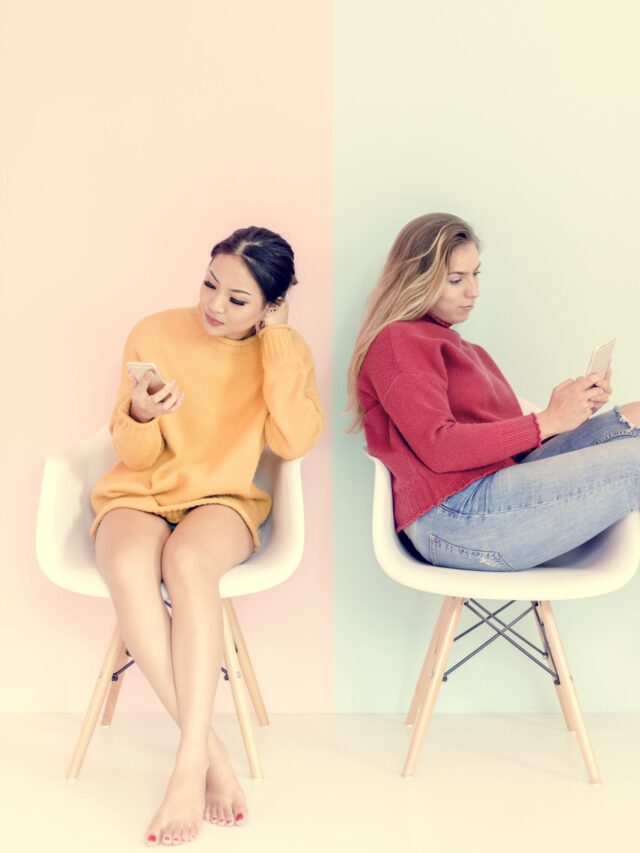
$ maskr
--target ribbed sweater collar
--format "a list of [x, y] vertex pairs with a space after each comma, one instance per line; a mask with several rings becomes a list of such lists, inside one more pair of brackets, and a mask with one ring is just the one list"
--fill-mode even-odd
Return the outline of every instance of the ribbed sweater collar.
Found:
[[453, 325], [450, 323], [448, 323], [433, 315], [433, 314], [429, 312], [425, 315], [424, 319], [429, 320], [447, 329]]

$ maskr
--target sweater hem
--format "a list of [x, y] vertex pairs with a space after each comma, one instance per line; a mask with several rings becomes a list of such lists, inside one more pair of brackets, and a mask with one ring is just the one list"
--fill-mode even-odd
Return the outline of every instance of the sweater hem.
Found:
[[265, 519], [257, 524], [242, 507], [240, 501], [231, 498], [219, 497], [204, 498], [159, 508], [152, 509], [140, 505], [140, 500], [136, 500], [129, 495], [112, 501], [98, 512], [90, 528], [89, 534], [94, 540], [100, 523], [107, 514], [114, 509], [125, 508], [134, 509], [159, 516], [173, 523], [181, 521], [190, 509], [200, 506], [216, 504], [226, 506], [236, 511], [241, 517], [250, 531], [254, 545], [253, 552], [257, 551], [260, 545], [259, 528], [268, 517], [268, 513]]
[[407, 521], [400, 524], [396, 523], [396, 532], [398, 533], [403, 531], [415, 521], [439, 505], [448, 498], [461, 491], [474, 482], [480, 480], [516, 463], [511, 460], [504, 465], [499, 465], [494, 469], [472, 477], [462, 485], [457, 488], [450, 491], [437, 499], [436, 502], [421, 510]]

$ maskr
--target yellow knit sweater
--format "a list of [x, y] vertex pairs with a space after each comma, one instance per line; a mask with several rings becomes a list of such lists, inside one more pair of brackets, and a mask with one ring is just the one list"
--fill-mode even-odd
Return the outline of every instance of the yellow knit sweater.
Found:
[[[171, 522], [179, 521], [190, 507], [206, 504], [222, 504], [234, 508], [243, 518], [252, 532], [255, 549], [259, 544], [258, 528], [271, 511], [271, 497], [252, 482], [265, 441], [278, 456], [289, 459], [304, 455], [318, 440], [324, 424], [315, 381], [312, 357], [302, 337], [286, 324], [266, 327], [255, 336], [240, 341], [208, 335], [203, 328], [197, 307], [164, 311], [146, 318], [133, 327], [125, 346], [120, 387], [110, 426], [114, 446], [120, 461], [93, 487], [92, 504], [97, 514], [90, 531], [93, 536], [106, 512], [118, 507], [128, 507], [159, 514]], [[140, 424], [129, 416], [131, 384], [126, 365], [127, 361], [154, 361], [167, 382], [174, 378], [185, 397], [179, 411]]]

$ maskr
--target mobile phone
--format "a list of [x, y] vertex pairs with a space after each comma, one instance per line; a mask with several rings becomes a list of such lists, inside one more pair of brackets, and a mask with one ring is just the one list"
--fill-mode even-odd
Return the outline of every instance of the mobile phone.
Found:
[[586, 375], [596, 373], [604, 376], [608, 368], [611, 357], [616, 340], [616, 338], [613, 338], [595, 347], [590, 359]]
[[152, 362], [143, 362], [129, 361], [127, 364], [128, 369], [137, 381], [140, 382], [145, 373], [149, 370], [154, 370], [154, 375], [149, 384], [148, 389], [149, 393], [153, 394], [162, 388], [167, 383], [156, 365]]

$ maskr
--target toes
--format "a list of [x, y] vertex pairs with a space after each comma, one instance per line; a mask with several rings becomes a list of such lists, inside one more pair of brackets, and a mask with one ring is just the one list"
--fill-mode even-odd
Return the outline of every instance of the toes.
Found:
[[224, 819], [225, 825], [230, 826], [228, 825], [233, 825], [234, 822], [233, 811], [230, 805], [225, 805], [223, 811], [224, 815]]
[[234, 820], [236, 825], [242, 825], [246, 823], [247, 817], [246, 808], [242, 806], [234, 809]]
[[148, 829], [145, 838], [145, 842], [147, 846], [156, 846], [159, 844], [160, 832], [158, 828], [153, 826]]

